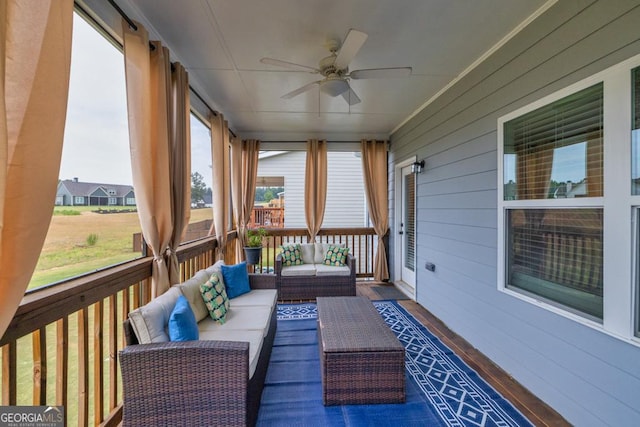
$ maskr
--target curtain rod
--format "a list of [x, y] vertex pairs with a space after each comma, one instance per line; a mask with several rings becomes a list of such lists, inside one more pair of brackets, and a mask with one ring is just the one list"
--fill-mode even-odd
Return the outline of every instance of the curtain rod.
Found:
[[[107, 0], [108, 2], [116, 11], [127, 23], [134, 31], [138, 31], [138, 26], [134, 22], [118, 5], [114, 0]], [[204, 104], [207, 109], [212, 112], [214, 116], [218, 117], [218, 112], [210, 107], [206, 101], [190, 86], [189, 87], [192, 93]], [[155, 50], [155, 46], [149, 41], [150, 50]], [[235, 137], [238, 136], [229, 128], [229, 132]], [[174, 65], [175, 64], [171, 63], [172, 72], [174, 69]]]

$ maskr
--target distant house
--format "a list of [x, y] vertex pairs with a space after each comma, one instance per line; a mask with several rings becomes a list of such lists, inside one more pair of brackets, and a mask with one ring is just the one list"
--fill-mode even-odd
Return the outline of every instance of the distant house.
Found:
[[[367, 227], [367, 213], [362, 172], [362, 159], [353, 152], [337, 152], [329, 151], [327, 155], [327, 192], [325, 212], [322, 228], [341, 227]], [[284, 225], [289, 228], [306, 228], [304, 205], [304, 188], [306, 157], [306, 151], [267, 151], [260, 154], [259, 160], [256, 186], [283, 187], [286, 194], [284, 201]]]
[[77, 177], [72, 180], [63, 180], [59, 182], [56, 197], [55, 205], [60, 206], [136, 206], [135, 196], [133, 186], [127, 185], [80, 182]]

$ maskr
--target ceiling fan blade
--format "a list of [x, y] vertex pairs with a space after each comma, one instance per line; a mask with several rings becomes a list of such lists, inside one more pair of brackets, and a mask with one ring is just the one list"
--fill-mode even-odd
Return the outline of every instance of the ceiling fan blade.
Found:
[[355, 70], [350, 73], [349, 76], [352, 79], [362, 79], [385, 78], [390, 78], [407, 77], [411, 75], [412, 69], [411, 67], [403, 67], [399, 68], [387, 68], [369, 69]]
[[280, 60], [266, 57], [260, 59], [260, 62], [264, 64], [277, 66], [290, 69], [292, 70], [306, 72], [315, 74], [321, 72], [315, 68]]
[[338, 69], [342, 69], [346, 68], [358, 52], [366, 40], [368, 36], [366, 33], [357, 30], [351, 29], [343, 42], [334, 64]]
[[349, 86], [349, 90], [343, 93], [342, 94], [343, 98], [346, 100], [349, 105], [353, 105], [357, 104], [361, 102], [360, 98], [356, 95], [354, 91]]
[[317, 81], [310, 83], [301, 87], [282, 96], [280, 97], [283, 99], [290, 99], [311, 89], [316, 85], [317, 85], [321, 82], [320, 81]]

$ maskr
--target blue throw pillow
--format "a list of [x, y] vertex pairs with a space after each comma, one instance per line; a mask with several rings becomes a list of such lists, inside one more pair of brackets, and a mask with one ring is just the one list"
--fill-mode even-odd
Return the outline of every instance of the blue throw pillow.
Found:
[[249, 279], [245, 260], [239, 264], [227, 266], [228, 265], [221, 265], [221, 270], [226, 288], [228, 298], [231, 299], [246, 293], [250, 291]]
[[198, 340], [199, 336], [198, 328], [195, 316], [186, 298], [182, 294], [177, 300], [174, 308], [170, 316], [168, 327], [170, 340], [173, 341], [187, 341]]

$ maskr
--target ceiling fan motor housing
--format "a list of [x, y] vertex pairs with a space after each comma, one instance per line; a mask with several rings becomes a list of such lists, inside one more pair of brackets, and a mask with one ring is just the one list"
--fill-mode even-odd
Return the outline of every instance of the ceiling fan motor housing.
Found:
[[349, 90], [349, 86], [345, 78], [335, 75], [330, 75], [324, 80], [320, 84], [320, 88], [322, 92], [327, 94], [333, 97], [343, 94]]

